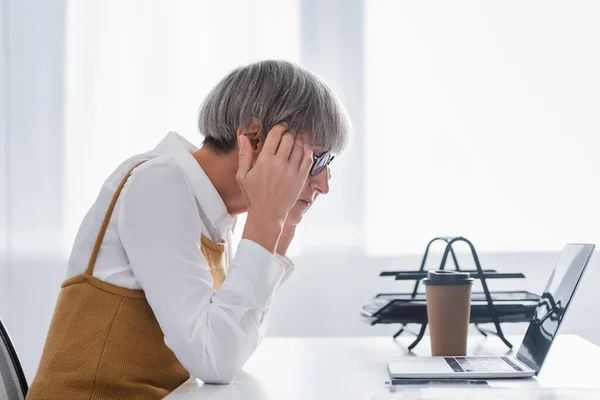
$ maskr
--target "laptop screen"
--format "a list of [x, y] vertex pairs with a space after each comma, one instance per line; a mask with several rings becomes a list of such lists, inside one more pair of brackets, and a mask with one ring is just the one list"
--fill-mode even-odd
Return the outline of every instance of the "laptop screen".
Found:
[[535, 371], [539, 371], [547, 354], [582, 275], [593, 252], [595, 246], [590, 244], [568, 244], [563, 250], [540, 299], [532, 320], [525, 335], [518, 353], [517, 358]]

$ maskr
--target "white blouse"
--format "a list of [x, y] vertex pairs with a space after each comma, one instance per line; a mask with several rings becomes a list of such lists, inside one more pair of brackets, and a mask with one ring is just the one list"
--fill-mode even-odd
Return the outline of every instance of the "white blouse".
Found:
[[126, 173], [139, 161], [148, 160], [133, 171], [118, 199], [105, 236], [94, 271], [94, 276], [116, 286], [143, 290], [165, 336], [165, 342], [185, 368], [195, 377], [210, 383], [230, 383], [260, 343], [266, 328], [266, 314], [275, 291], [293, 271], [293, 264], [286, 258], [270, 252], [253, 241], [242, 239], [235, 255], [230, 261], [227, 277], [218, 291], [213, 290], [213, 280], [200, 249], [201, 233], [216, 242], [228, 242], [231, 255], [232, 230], [236, 219], [228, 214], [225, 204], [209, 179], [191, 153], [198, 149], [175, 133], [169, 133], [153, 151], [127, 159], [106, 180], [95, 202], [86, 215], [77, 234], [69, 260], [67, 277], [84, 273], [96, 238], [114, 192]]

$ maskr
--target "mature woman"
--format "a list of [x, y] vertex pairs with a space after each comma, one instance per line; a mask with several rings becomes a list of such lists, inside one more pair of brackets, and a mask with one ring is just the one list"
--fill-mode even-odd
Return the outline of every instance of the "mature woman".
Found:
[[[28, 399], [83, 399], [162, 398], [192, 375], [208, 383], [230, 383], [262, 340], [269, 306], [279, 286], [289, 277], [295, 267], [285, 255], [300, 220], [319, 194], [328, 194], [329, 163], [346, 145], [349, 127], [345, 111], [330, 87], [308, 71], [286, 61], [262, 61], [233, 70], [210, 93], [200, 109], [199, 128], [205, 139], [199, 150], [175, 133], [169, 133], [152, 151], [126, 159], [106, 180], [96, 200], [82, 222], [69, 260], [68, 279], [63, 283], [37, 374], [29, 391]], [[248, 212], [241, 241], [233, 258], [230, 245], [236, 214]]]

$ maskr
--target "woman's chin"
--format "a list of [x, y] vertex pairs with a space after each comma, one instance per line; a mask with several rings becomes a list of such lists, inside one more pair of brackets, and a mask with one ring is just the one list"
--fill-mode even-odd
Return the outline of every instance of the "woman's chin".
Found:
[[299, 207], [299, 205], [297, 205], [291, 209], [288, 215], [285, 223], [293, 226], [297, 225], [301, 222], [304, 212], [306, 212], [308, 208], [304, 205], [301, 206], [303, 207]]
[[288, 214], [286, 221], [286, 224], [293, 226], [295, 226], [299, 224], [301, 222], [302, 218], [302, 215], [303, 214], [292, 211]]

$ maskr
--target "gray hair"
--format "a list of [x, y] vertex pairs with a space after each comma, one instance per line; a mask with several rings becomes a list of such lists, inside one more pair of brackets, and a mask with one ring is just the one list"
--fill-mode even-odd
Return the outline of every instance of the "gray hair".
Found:
[[225, 153], [235, 150], [237, 146], [237, 128], [247, 129], [254, 117], [262, 123], [263, 131], [266, 135], [279, 122], [288, 122], [289, 129], [295, 132], [312, 132], [312, 145], [336, 153], [342, 152], [349, 140], [350, 122], [345, 109], [334, 91], [324, 82], [309, 71], [288, 61], [274, 60], [265, 60], [234, 69], [214, 87], [201, 105], [199, 113], [199, 128], [204, 137], [204, 144], [216, 152]]

